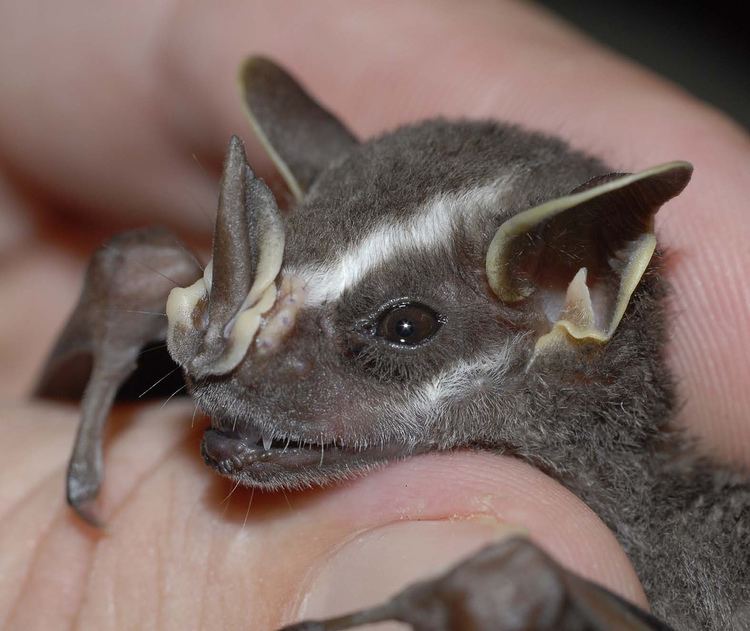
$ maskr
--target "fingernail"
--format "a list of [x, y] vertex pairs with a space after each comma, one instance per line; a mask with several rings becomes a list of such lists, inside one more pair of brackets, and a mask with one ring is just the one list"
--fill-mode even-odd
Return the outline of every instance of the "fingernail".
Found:
[[[360, 534], [337, 549], [324, 561], [316, 574], [312, 575], [297, 619], [330, 617], [378, 604], [386, 600], [410, 583], [437, 575], [484, 546], [504, 538], [525, 532], [522, 528], [499, 522], [489, 517], [481, 516], [461, 520], [402, 522], [381, 527]], [[378, 631], [389, 627], [378, 625]]]

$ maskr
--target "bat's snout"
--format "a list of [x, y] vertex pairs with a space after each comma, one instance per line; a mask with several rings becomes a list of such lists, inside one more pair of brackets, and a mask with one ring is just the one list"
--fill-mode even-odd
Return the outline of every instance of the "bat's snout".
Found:
[[272, 353], [293, 327], [297, 312], [302, 302], [302, 285], [294, 279], [285, 279], [277, 289], [277, 279], [281, 268], [285, 240], [283, 223], [274, 198], [267, 186], [254, 175], [248, 164], [241, 141], [234, 136], [230, 142], [224, 166], [214, 238], [213, 257], [203, 276], [190, 287], [172, 289], [167, 304], [168, 328], [167, 343], [171, 355], [193, 379], [230, 373], [246, 356], [256, 338], [259, 354]]

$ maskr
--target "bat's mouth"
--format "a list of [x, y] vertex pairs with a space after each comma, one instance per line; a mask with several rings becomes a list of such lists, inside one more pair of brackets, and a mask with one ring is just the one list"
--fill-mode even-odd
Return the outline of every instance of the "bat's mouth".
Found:
[[405, 455], [402, 448], [387, 445], [348, 448], [335, 441], [329, 442], [300, 441], [287, 437], [264, 438], [260, 432], [251, 433], [211, 428], [205, 431], [200, 450], [205, 462], [223, 476], [229, 477], [242, 484], [271, 490], [300, 488], [318, 486], [368, 470], [375, 466]]

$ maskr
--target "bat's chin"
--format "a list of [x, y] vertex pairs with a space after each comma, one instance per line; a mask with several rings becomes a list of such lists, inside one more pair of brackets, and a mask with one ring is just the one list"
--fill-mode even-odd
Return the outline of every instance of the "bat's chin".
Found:
[[402, 446], [381, 445], [352, 449], [333, 443], [299, 442], [291, 439], [279, 438], [264, 442], [261, 434], [211, 428], [206, 430], [200, 447], [205, 462], [223, 476], [229, 477], [243, 485], [271, 490], [288, 489], [298, 489], [324, 485], [360, 474], [389, 461], [409, 455]]

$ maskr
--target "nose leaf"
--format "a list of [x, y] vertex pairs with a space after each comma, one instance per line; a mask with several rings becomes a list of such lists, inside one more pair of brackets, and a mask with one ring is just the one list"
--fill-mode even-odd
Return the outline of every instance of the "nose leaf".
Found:
[[248, 165], [242, 142], [234, 135], [230, 140], [222, 177], [213, 243], [212, 271], [208, 310], [208, 326], [206, 332], [206, 342], [213, 344], [214, 340], [223, 338], [227, 328], [248, 295], [257, 265], [257, 236], [252, 215], [252, 201], [248, 195], [250, 186], [255, 178]]
[[[203, 278], [189, 288], [177, 288], [170, 294], [167, 310], [170, 321], [170, 339], [186, 331], [193, 336], [198, 328], [201, 338], [191, 358], [179, 357], [192, 377], [227, 374], [242, 361], [261, 323], [261, 315], [273, 307], [276, 297], [275, 280], [281, 268], [284, 245], [284, 228], [274, 197], [266, 185], [254, 175], [248, 164], [242, 142], [234, 135], [229, 144], [221, 184], [213, 246], [213, 258], [207, 267]], [[176, 347], [175, 340], [169, 339], [170, 345]]]

